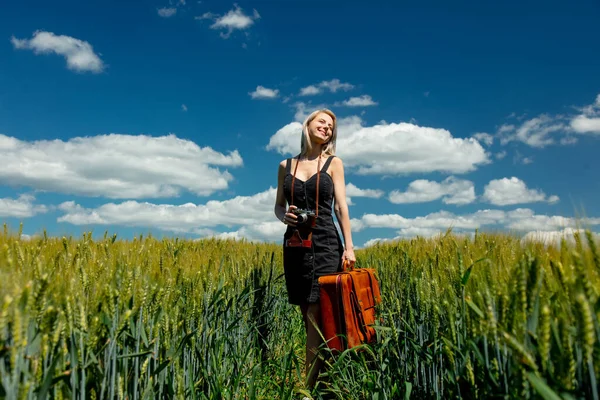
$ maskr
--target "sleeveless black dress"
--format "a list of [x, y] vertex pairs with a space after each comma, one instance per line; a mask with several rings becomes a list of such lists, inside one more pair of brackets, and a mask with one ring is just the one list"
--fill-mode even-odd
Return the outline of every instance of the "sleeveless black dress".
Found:
[[[331, 176], [326, 172], [334, 156], [330, 156], [323, 165], [320, 176], [318, 215], [315, 226], [312, 230], [312, 247], [285, 247], [285, 240], [290, 238], [296, 228], [289, 226], [284, 234], [283, 251], [284, 270], [289, 303], [298, 305], [319, 302], [319, 292], [318, 277], [340, 271], [342, 266], [343, 245], [333, 220], [332, 204], [334, 199], [334, 185]], [[294, 205], [303, 209], [315, 210], [317, 176], [316, 172], [306, 182], [296, 178], [294, 192]], [[291, 188], [292, 182], [291, 159], [287, 159], [286, 174], [283, 186], [284, 194], [288, 203], [291, 204]]]

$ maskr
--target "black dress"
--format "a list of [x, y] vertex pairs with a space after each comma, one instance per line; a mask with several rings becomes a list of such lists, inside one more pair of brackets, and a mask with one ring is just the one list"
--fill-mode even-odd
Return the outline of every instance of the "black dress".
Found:
[[[318, 302], [319, 294], [318, 277], [324, 275], [341, 271], [343, 250], [342, 242], [333, 220], [332, 205], [334, 198], [334, 185], [331, 176], [326, 172], [334, 156], [330, 156], [321, 168], [319, 190], [319, 205], [316, 226], [312, 228], [312, 244], [311, 248], [303, 247], [285, 247], [285, 240], [290, 238], [296, 228], [289, 226], [284, 234], [283, 248], [284, 270], [289, 303], [298, 305]], [[295, 177], [294, 200], [293, 205], [304, 209], [315, 210], [317, 176], [316, 172], [305, 182]], [[291, 170], [291, 159], [287, 159], [286, 174], [283, 186], [284, 194], [288, 203], [291, 204], [291, 188], [293, 176]]]

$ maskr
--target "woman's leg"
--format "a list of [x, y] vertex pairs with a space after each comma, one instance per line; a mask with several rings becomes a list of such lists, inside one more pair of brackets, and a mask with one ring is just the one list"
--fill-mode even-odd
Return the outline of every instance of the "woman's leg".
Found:
[[307, 340], [306, 341], [306, 360], [305, 364], [306, 372], [306, 382], [308, 387], [312, 389], [315, 384], [322, 365], [322, 361], [317, 355], [319, 346], [322, 342], [322, 339], [317, 329], [318, 327], [320, 329], [320, 303], [310, 303], [301, 306], [305, 327]]

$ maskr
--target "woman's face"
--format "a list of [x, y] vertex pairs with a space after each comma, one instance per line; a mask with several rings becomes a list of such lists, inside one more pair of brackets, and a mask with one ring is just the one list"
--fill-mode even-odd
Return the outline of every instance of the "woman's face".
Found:
[[322, 112], [317, 115], [308, 125], [309, 136], [314, 143], [322, 144], [327, 143], [331, 139], [333, 132], [333, 120], [331, 116], [327, 114]]

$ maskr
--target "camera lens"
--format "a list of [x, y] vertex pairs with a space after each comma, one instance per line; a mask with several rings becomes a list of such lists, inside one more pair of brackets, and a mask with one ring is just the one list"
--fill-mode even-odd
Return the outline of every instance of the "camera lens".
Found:
[[297, 215], [297, 223], [303, 224], [304, 223], [305, 223], [308, 217], [307, 214], [303, 213]]

